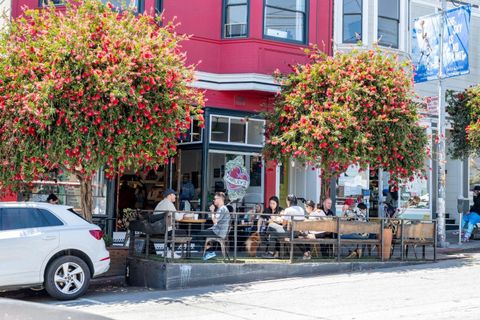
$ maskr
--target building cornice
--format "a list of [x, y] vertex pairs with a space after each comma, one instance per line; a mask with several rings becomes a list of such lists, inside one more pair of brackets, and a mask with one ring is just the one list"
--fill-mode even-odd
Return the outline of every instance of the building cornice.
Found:
[[196, 71], [196, 81], [194, 81], [193, 86], [200, 89], [223, 91], [260, 91], [274, 93], [279, 92], [280, 88], [279, 84], [275, 82], [273, 76], [263, 74], [251, 73], [241, 73], [223, 74], [211, 73], [200, 71]]

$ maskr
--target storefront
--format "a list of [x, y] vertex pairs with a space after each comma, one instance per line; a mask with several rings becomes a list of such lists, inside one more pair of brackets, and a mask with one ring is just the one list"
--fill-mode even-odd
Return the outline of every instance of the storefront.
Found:
[[248, 187], [242, 200], [235, 204], [238, 210], [246, 210], [256, 203], [264, 203], [265, 169], [262, 151], [264, 143], [264, 131], [265, 121], [256, 113], [220, 109], [206, 108], [205, 113], [205, 127], [202, 131], [198, 126], [193, 125], [191, 131], [180, 144], [179, 151], [173, 170], [173, 182], [174, 189], [179, 190], [179, 199], [184, 202], [179, 204], [182, 208], [189, 207], [193, 210], [206, 210], [213, 199], [214, 193], [219, 191], [228, 193], [228, 188], [225, 181], [226, 167], [229, 162], [235, 159], [243, 163], [234, 173], [236, 179], [248, 180]]

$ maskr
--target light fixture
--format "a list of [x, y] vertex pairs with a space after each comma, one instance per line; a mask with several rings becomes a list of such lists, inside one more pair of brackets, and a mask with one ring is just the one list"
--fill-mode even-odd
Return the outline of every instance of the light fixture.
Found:
[[214, 134], [222, 134], [225, 132], [220, 128], [219, 121], [219, 117], [213, 117], [217, 120], [215, 120], [215, 124], [211, 130], [211, 133]]

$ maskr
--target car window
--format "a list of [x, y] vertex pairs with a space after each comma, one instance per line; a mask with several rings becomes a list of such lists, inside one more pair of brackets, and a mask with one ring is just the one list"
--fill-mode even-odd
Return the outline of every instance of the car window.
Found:
[[0, 224], [1, 230], [11, 230], [29, 228], [34, 228], [64, 225], [61, 221], [49, 211], [43, 209], [29, 208], [2, 208], [0, 215]]
[[46, 222], [46, 226], [58, 226], [63, 225], [63, 222], [52, 213], [50, 211], [43, 209], [37, 209], [37, 210], [41, 216], [43, 216], [44, 221]]

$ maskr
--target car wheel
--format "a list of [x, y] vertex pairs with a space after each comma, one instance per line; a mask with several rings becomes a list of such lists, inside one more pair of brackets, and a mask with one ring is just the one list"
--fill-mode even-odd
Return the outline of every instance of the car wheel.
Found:
[[80, 258], [73, 256], [62, 256], [53, 261], [47, 268], [45, 279], [45, 288], [49, 295], [60, 300], [67, 300], [74, 299], [84, 294], [88, 287], [90, 280], [90, 271], [86, 263]]

